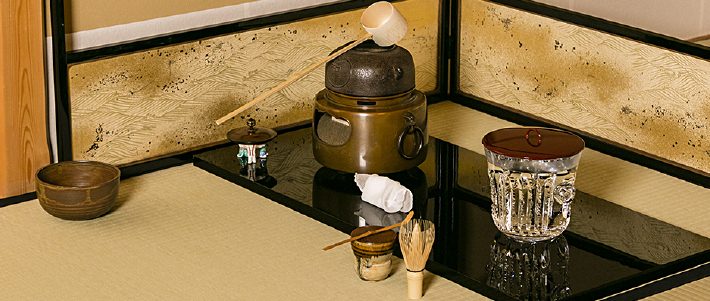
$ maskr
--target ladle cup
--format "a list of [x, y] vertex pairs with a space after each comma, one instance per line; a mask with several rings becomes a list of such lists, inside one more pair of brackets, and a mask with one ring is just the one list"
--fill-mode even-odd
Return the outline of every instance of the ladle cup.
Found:
[[314, 70], [318, 67], [336, 58], [340, 55], [362, 43], [371, 37], [379, 46], [385, 47], [393, 45], [400, 41], [407, 32], [407, 22], [398, 10], [387, 1], [381, 1], [372, 4], [364, 11], [361, 17], [361, 24], [368, 33], [363, 36], [354, 42], [298, 73], [292, 76], [285, 81], [216, 121], [216, 124], [221, 124], [252, 106], [258, 102], [263, 100], [294, 82]]
[[393, 45], [400, 41], [405, 35], [407, 31], [407, 22], [401, 14], [391, 3], [384, 1], [380, 1], [369, 6], [363, 13], [361, 17], [361, 24], [366, 31], [371, 34], [374, 41], [380, 46], [385, 47]]

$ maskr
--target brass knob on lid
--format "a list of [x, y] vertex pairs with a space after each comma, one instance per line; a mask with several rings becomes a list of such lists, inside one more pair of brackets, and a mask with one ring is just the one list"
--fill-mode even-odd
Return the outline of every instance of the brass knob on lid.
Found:
[[249, 118], [247, 121], [247, 126], [249, 127], [248, 131], [247, 131], [249, 135], [253, 135], [256, 133], [256, 129], [255, 128], [256, 122], [253, 118]]

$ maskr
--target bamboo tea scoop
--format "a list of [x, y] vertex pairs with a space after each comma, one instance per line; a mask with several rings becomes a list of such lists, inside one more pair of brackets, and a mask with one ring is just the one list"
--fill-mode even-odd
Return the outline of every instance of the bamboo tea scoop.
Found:
[[387, 1], [381, 1], [372, 4], [364, 11], [361, 17], [361, 23], [363, 27], [368, 33], [363, 36], [354, 42], [307, 68], [292, 76], [280, 84], [247, 103], [216, 121], [217, 125], [221, 124], [259, 102], [263, 100], [301, 78], [314, 70], [323, 64], [328, 62], [336, 58], [340, 55], [371, 38], [380, 46], [384, 47], [393, 45], [400, 41], [406, 33], [407, 29], [407, 22], [398, 10]]
[[358, 236], [352, 237], [329, 246], [326, 247], [322, 250], [326, 251], [340, 245], [366, 237], [370, 235], [386, 231], [400, 226], [409, 222], [413, 218], [414, 211], [410, 211], [409, 213], [402, 222], [386, 227], [382, 228], [372, 231], [368, 231]]

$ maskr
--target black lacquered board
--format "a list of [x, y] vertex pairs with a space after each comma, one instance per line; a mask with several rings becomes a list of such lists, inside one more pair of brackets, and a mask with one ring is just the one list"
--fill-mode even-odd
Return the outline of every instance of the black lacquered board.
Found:
[[[434, 221], [437, 234], [428, 270], [495, 300], [581, 300], [607, 298], [627, 299], [644, 297], [705, 276], [710, 268], [703, 265], [710, 258], [710, 239], [698, 235], [598, 198], [579, 190], [573, 202], [572, 220], [568, 230], [556, 239], [533, 244], [516, 242], [502, 235], [495, 227], [490, 215], [490, 202], [485, 156], [433, 138], [429, 142], [429, 156], [419, 167], [387, 176], [400, 182], [413, 192], [415, 216]], [[405, 213], [388, 213], [361, 200], [359, 190], [353, 180], [354, 175], [340, 172], [322, 166], [313, 158], [310, 127], [282, 132], [268, 144], [268, 158], [252, 166], [242, 166], [237, 156], [239, 146], [227, 145], [197, 154], [194, 159], [195, 165], [340, 230], [347, 233], [361, 225], [390, 225], [404, 219]]]

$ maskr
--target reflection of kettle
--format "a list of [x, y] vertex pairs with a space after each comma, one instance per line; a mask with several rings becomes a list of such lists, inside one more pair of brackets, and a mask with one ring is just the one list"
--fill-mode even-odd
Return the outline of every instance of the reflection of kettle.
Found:
[[[402, 212], [388, 213], [382, 209], [369, 203], [360, 200], [360, 209], [353, 214], [357, 215], [360, 219], [359, 222], [359, 226], [381, 226], [385, 227], [402, 222], [406, 216], [406, 214]], [[399, 227], [392, 229], [396, 232], [399, 232]]]
[[[347, 173], [324, 167], [315, 172], [313, 183], [313, 201], [312, 206], [345, 221], [349, 224], [355, 226], [359, 226], [363, 224], [388, 226], [403, 220], [405, 214], [395, 213], [390, 214], [379, 208], [361, 200], [361, 192], [355, 182], [353, 173]], [[391, 174], [381, 174], [399, 182], [413, 193], [414, 209], [418, 216], [424, 216], [423, 208], [426, 208], [426, 204], [428, 188], [426, 184], [426, 176], [420, 168], [413, 168], [408, 170]]]
[[491, 247], [490, 260], [487, 266], [487, 284], [496, 289], [513, 297], [525, 300], [560, 300], [570, 295], [568, 270], [569, 258], [569, 248], [564, 236], [559, 236], [553, 239], [534, 243], [517, 241], [509, 238], [501, 233], [498, 233]]

